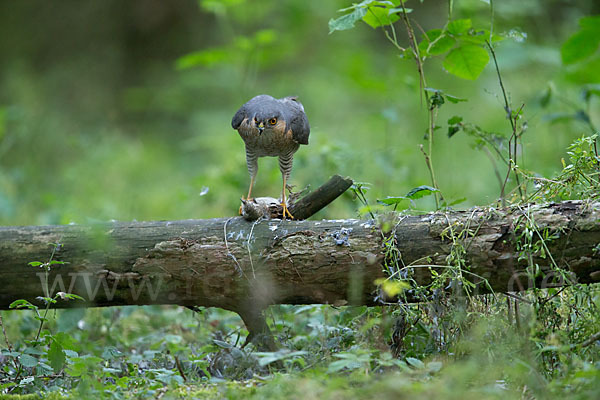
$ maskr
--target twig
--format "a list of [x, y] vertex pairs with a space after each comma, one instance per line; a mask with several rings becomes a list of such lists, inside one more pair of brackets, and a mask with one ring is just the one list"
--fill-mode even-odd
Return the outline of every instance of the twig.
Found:
[[524, 302], [528, 304], [534, 304], [534, 302], [529, 300], [522, 297], [509, 292], [504, 292], [503, 294], [508, 297], [519, 301]]
[[580, 347], [586, 347], [594, 343], [599, 340], [600, 340], [600, 331], [591, 336], [583, 342], [575, 346]]
[[176, 355], [173, 355], [176, 365], [177, 368], [184, 382], [188, 381], [187, 380], [186, 376], [183, 370], [183, 368], [179, 359]]
[[2, 316], [0, 313], [0, 325], [2, 329], [3, 334], [5, 341], [6, 344], [9, 351], [12, 352], [12, 347], [8, 339], [3, 322]]

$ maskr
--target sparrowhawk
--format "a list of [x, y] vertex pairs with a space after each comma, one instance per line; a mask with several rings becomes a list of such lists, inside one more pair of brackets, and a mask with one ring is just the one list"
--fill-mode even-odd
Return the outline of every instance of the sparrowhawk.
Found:
[[286, 185], [291, 172], [294, 154], [301, 144], [307, 145], [310, 131], [309, 123], [302, 104], [294, 97], [286, 97], [278, 99], [268, 95], [258, 95], [247, 102], [238, 110], [232, 119], [232, 127], [237, 130], [245, 143], [247, 166], [251, 178], [247, 198], [250, 199], [258, 168], [257, 157], [274, 156], [279, 157], [279, 165], [283, 180], [283, 186], [281, 198], [281, 204], [283, 208], [283, 219], [287, 216], [293, 218], [287, 208], [285, 193]]

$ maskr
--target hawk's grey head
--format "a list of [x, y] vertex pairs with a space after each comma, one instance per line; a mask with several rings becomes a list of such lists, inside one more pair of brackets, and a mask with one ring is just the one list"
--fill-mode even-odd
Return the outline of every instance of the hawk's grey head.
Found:
[[268, 95], [257, 95], [246, 103], [237, 111], [232, 120], [232, 127], [237, 130], [243, 121], [247, 118], [247, 123], [257, 128], [260, 134], [266, 129], [280, 129], [283, 131], [291, 130], [294, 140], [300, 144], [308, 144], [308, 138], [310, 131], [310, 127], [302, 105], [295, 97], [286, 97], [281, 99], [277, 99]]

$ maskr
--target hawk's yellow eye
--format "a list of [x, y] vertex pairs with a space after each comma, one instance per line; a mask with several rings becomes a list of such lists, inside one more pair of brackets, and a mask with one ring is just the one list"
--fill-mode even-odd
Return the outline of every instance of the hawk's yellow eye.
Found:
[[276, 118], [273, 118], [269, 119], [268, 123], [271, 125], [275, 125], [277, 123], [277, 119]]

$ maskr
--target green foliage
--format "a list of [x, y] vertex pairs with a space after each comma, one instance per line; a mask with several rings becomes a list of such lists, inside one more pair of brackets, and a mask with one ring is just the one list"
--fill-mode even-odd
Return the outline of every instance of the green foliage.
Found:
[[489, 56], [486, 50], [479, 46], [475, 45], [463, 45], [450, 51], [444, 60], [444, 68], [449, 72], [461, 78], [474, 80], [477, 79], [489, 61]]
[[599, 83], [600, 79], [596, 73], [597, 69], [600, 64], [600, 54], [598, 51], [600, 44], [599, 36], [600, 30], [598, 23], [600, 20], [600, 16], [588, 16], [580, 18], [579, 23], [580, 29], [566, 40], [561, 48], [561, 54], [562, 62], [568, 66], [567, 71], [567, 75], [568, 79], [581, 84], [592, 83]]
[[600, 16], [595, 16], [593, 17], [584, 17], [579, 20], [580, 30], [571, 36], [561, 47], [561, 56], [564, 64], [572, 64], [590, 57], [596, 52], [600, 46]]
[[388, 1], [364, 0], [360, 3], [354, 5], [350, 7], [339, 10], [339, 12], [351, 12], [335, 19], [329, 20], [329, 33], [339, 30], [347, 30], [353, 28], [356, 22], [362, 19], [366, 23], [373, 28], [376, 28], [392, 24], [400, 19], [400, 13], [405, 12], [409, 14], [412, 10], [399, 7], [401, 0]]
[[[356, 22], [360, 20], [365, 16], [367, 12], [367, 8], [357, 7], [352, 7], [353, 11], [350, 13], [336, 19], [329, 20], [329, 33], [339, 30], [345, 30], [350, 29], [354, 27]], [[345, 12], [346, 10], [340, 10]]]
[[569, 160], [568, 165], [563, 159], [563, 170], [558, 176], [552, 179], [546, 179], [535, 177], [530, 178], [535, 182], [537, 189], [531, 196], [531, 200], [542, 201], [557, 201], [576, 198], [593, 200], [599, 198], [600, 194], [600, 157], [598, 151], [598, 135], [592, 135], [575, 140], [575, 142], [569, 146], [567, 153]]

